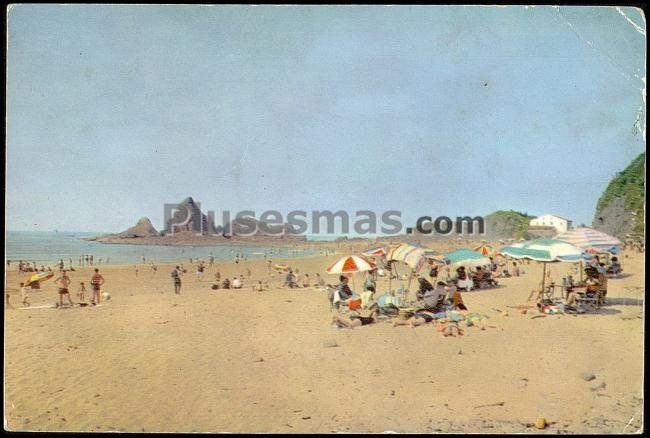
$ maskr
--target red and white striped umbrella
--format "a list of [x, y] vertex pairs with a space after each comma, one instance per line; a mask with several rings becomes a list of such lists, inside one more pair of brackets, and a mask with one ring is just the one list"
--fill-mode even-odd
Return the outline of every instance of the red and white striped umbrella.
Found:
[[368, 250], [363, 253], [364, 255], [374, 257], [379, 256], [383, 256], [387, 255], [387, 249], [384, 247], [377, 247]]
[[352, 255], [342, 258], [329, 267], [326, 271], [331, 274], [341, 274], [358, 272], [369, 271], [375, 268], [375, 264], [372, 262], [360, 256]]

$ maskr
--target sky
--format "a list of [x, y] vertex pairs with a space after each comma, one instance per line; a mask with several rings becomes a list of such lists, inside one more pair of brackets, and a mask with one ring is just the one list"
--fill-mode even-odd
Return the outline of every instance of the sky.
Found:
[[121, 232], [146, 215], [159, 230], [163, 224], [163, 205], [192, 197], [206, 210], [252, 211], [337, 210], [401, 211], [405, 227], [421, 216], [485, 215], [502, 208], [538, 215], [552, 213], [590, 225], [597, 201], [610, 179], [645, 149], [645, 18], [639, 9], [606, 7], [320, 6], [165, 6], [20, 4], [8, 10], [6, 174], [6, 229]]

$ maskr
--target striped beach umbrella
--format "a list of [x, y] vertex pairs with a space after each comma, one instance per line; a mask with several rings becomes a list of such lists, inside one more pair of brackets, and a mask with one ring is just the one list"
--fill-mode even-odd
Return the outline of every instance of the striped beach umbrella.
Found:
[[375, 257], [383, 256], [387, 255], [387, 251], [386, 247], [381, 246], [383, 247], [370, 248], [372, 249], [366, 250], [363, 254], [364, 256]]
[[513, 258], [520, 259], [526, 258], [537, 261], [546, 262], [552, 262], [561, 261], [574, 262], [589, 258], [582, 249], [570, 243], [555, 239], [539, 239], [524, 242], [501, 248], [500, 252], [505, 255]]
[[342, 274], [360, 272], [369, 271], [375, 268], [375, 264], [369, 260], [361, 256], [352, 255], [341, 258], [337, 261], [328, 268], [327, 268], [326, 272], [330, 274]]
[[392, 248], [388, 253], [387, 258], [392, 261], [401, 261], [409, 265], [412, 269], [419, 270], [423, 265], [426, 259], [427, 248], [425, 248], [413, 245], [402, 243]]
[[610, 251], [614, 253], [618, 252], [618, 247], [623, 244], [620, 240], [603, 232], [587, 227], [580, 227], [575, 229], [562, 233], [555, 237], [555, 239], [570, 243], [584, 250], [593, 248]]
[[570, 243], [555, 239], [540, 239], [536, 240], [528, 241], [504, 247], [499, 251], [505, 255], [517, 259], [528, 259], [544, 262], [542, 286], [542, 290], [544, 289], [546, 272], [546, 263], [551, 262], [575, 262], [591, 258], [591, 256], [586, 253], [580, 248]]

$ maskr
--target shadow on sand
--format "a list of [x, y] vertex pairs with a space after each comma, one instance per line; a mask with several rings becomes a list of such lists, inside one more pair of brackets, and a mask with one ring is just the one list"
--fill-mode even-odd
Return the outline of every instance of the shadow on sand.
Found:
[[643, 306], [643, 299], [635, 298], [618, 297], [616, 298], [607, 298], [606, 301], [607, 305], [612, 305], [619, 306], [617, 305], [630, 306]]

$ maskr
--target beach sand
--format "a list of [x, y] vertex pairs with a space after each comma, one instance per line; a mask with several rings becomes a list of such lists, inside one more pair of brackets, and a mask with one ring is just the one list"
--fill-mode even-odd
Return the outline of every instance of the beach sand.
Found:
[[[157, 274], [142, 266], [136, 278], [133, 266], [100, 266], [112, 299], [98, 307], [59, 309], [45, 308], [59, 299], [52, 279], [30, 295], [33, 309], [21, 310], [18, 283], [28, 276], [11, 270], [6, 277], [13, 307], [5, 310], [5, 428], [9, 430], [54, 431], [243, 432], [307, 433], [312, 432], [540, 432], [531, 425], [541, 415], [549, 424], [544, 433], [568, 432], [635, 433], [642, 428], [644, 254], [631, 254], [622, 261], [627, 276], [609, 281], [609, 305], [599, 314], [538, 316], [536, 308], [524, 315], [507, 305], [525, 304], [531, 289], [541, 280], [541, 264], [526, 264], [524, 276], [501, 280], [502, 288], [462, 294], [469, 310], [490, 316], [486, 330], [470, 326], [462, 337], [445, 337], [431, 325], [414, 328], [383, 322], [350, 330], [333, 328], [326, 291], [314, 289], [279, 289], [280, 277], [270, 277], [270, 291], [253, 292], [248, 285], [244, 290], [212, 291], [209, 286], [216, 270], [231, 278], [251, 267], [253, 279], [269, 279], [264, 260], [209, 265], [202, 283], [191, 268], [184, 277], [182, 295], [174, 295], [169, 265], [160, 265]], [[337, 280], [323, 271], [337, 256], [279, 260], [313, 276], [317, 271], [333, 284]], [[73, 301], [80, 281], [90, 282], [90, 267], [71, 272]], [[560, 264], [551, 267], [557, 282], [569, 266]], [[587, 382], [581, 374], [592, 373], [596, 378]], [[380, 293], [388, 288], [383, 280], [378, 283]], [[641, 286], [641, 292], [630, 291], [626, 286]], [[360, 275], [356, 280], [357, 289], [363, 283]]]

